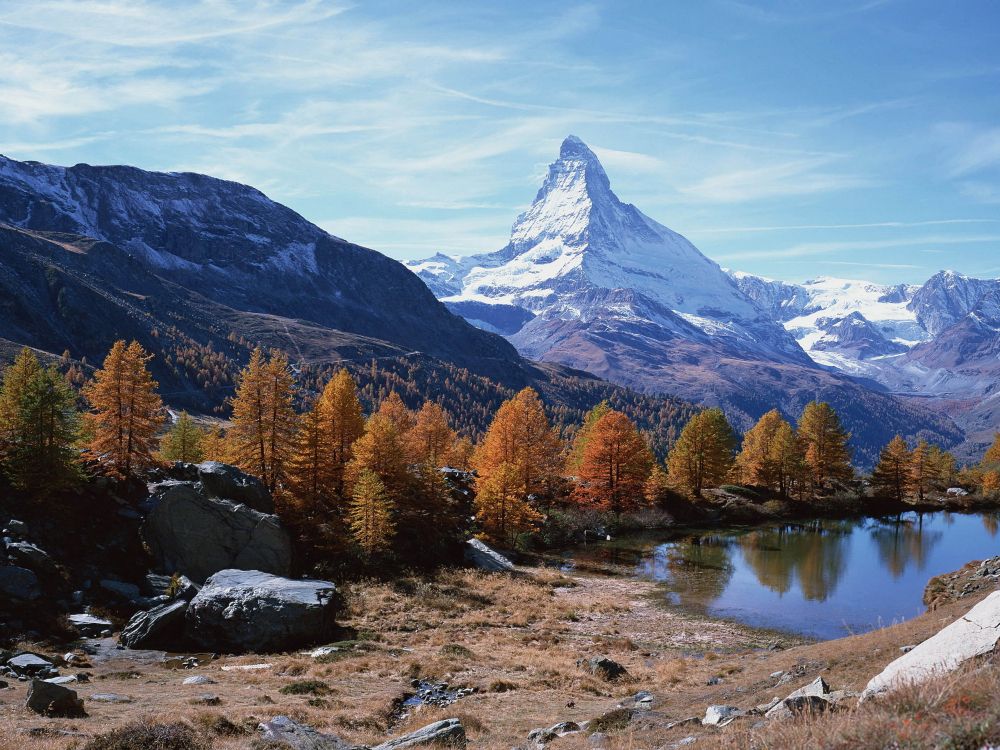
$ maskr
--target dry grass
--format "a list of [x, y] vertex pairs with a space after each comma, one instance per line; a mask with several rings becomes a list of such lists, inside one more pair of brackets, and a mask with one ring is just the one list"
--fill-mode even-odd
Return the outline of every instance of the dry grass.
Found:
[[[746, 708], [782, 695], [822, 674], [835, 688], [859, 689], [884, 664], [899, 655], [899, 646], [920, 641], [976, 603], [967, 599], [891, 629], [839, 641], [811, 645], [779, 638], [785, 648], [767, 649], [776, 636], [727, 623], [709, 621], [657, 606], [654, 585], [625, 579], [565, 576], [545, 569], [513, 577], [452, 570], [430, 579], [409, 578], [391, 584], [366, 582], [349, 587], [344, 623], [360, 631], [359, 641], [341, 644], [344, 650], [318, 660], [298, 653], [224, 658], [187, 672], [115, 658], [93, 664], [94, 681], [75, 686], [84, 699], [89, 718], [70, 721], [40, 718], [23, 709], [25, 685], [0, 693], [0, 750], [55, 750], [78, 746], [95, 734], [136, 722], [183, 723], [218, 750], [248, 747], [258, 722], [283, 714], [356, 743], [372, 744], [440, 718], [461, 717], [475, 746], [490, 750], [522, 745], [529, 730], [567, 720], [580, 722], [607, 714], [623, 699], [640, 690], [650, 690], [662, 701], [654, 712], [610, 733], [613, 747], [659, 747], [703, 729], [687, 727], [664, 730], [666, 722], [702, 714], [709, 703], [727, 703]], [[447, 708], [421, 707], [402, 718], [398, 709], [415, 677], [477, 690]], [[629, 680], [607, 683], [577, 667], [578, 658], [606, 653], [629, 669]], [[96, 692], [117, 692], [134, 698], [133, 703], [112, 705], [85, 700]], [[736, 725], [701, 739], [733, 743], [748, 730]], [[208, 690], [222, 698], [220, 707], [208, 710], [188, 702]], [[554, 743], [553, 750], [585, 748], [586, 738], [570, 735]], [[83, 737], [29, 736], [28, 731], [36, 729], [77, 731]], [[218, 683], [210, 686], [181, 685], [190, 674], [206, 674]], [[269, 663], [272, 667], [259, 671], [223, 671], [222, 666]], [[769, 675], [778, 670], [793, 672], [794, 681], [777, 687]]]

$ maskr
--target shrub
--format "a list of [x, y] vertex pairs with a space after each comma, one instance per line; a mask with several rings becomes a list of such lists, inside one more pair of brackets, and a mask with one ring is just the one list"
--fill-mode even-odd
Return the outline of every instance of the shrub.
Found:
[[84, 745], [83, 750], [210, 750], [210, 743], [196, 734], [189, 726], [180, 723], [164, 724], [137, 722], [95, 736]]
[[328, 684], [320, 680], [299, 680], [291, 683], [281, 688], [279, 692], [286, 695], [326, 695], [332, 692]]
[[474, 658], [474, 653], [469, 649], [459, 644], [446, 644], [440, 648], [440, 654], [444, 656], [451, 656], [466, 659]]

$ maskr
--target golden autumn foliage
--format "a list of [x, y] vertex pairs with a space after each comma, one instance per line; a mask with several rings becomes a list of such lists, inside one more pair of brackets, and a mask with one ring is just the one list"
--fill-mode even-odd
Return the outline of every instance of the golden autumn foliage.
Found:
[[310, 517], [332, 510], [335, 502], [335, 475], [322, 413], [319, 402], [299, 417], [293, 450], [286, 465], [286, 487], [298, 515]]
[[220, 427], [214, 427], [204, 431], [202, 435], [201, 442], [202, 460], [207, 461], [226, 462], [228, 459], [226, 439]]
[[576, 497], [579, 502], [616, 513], [635, 510], [644, 503], [644, 488], [653, 463], [652, 453], [633, 422], [625, 414], [609, 409], [590, 428], [580, 464]]
[[926, 493], [934, 487], [938, 479], [937, 473], [938, 469], [931, 457], [931, 448], [925, 440], [920, 440], [911, 454], [907, 479], [907, 486], [910, 492], [915, 495], [920, 502], [924, 501]]
[[230, 460], [238, 467], [258, 477], [273, 494], [284, 476], [294, 442], [297, 420], [293, 406], [294, 384], [286, 356], [277, 350], [272, 351], [267, 360], [260, 348], [253, 351], [250, 362], [241, 374], [233, 404], [232, 427], [228, 434]]
[[[473, 456], [472, 464], [479, 476], [477, 484], [487, 481], [502, 468], [507, 475], [512, 471], [517, 475], [516, 492], [522, 499], [532, 495], [547, 495], [561, 468], [559, 441], [551, 427], [537, 392], [530, 388], [525, 388], [514, 397], [503, 403], [496, 413], [484, 438]], [[506, 488], [510, 480], [509, 475], [503, 483]]]
[[367, 419], [363, 434], [353, 445], [353, 457], [347, 468], [348, 483], [353, 486], [365, 471], [373, 472], [382, 483], [387, 497], [394, 503], [404, 495], [410, 479], [404, 449], [403, 436], [399, 432], [395, 421], [381, 409]]
[[793, 448], [798, 449], [789, 442], [790, 427], [777, 409], [765, 413], [755, 425], [744, 436], [740, 452], [736, 459], [735, 470], [738, 481], [743, 484], [764, 487], [786, 494], [789, 476], [793, 473]]
[[848, 443], [850, 435], [844, 431], [836, 413], [828, 403], [815, 401], [807, 404], [799, 421], [798, 428], [798, 437], [804, 447], [804, 456], [809, 478], [815, 491], [826, 488], [833, 482], [839, 480], [850, 480], [854, 475]]
[[389, 549], [395, 534], [392, 503], [387, 494], [385, 485], [376, 473], [368, 469], [362, 469], [355, 479], [348, 518], [352, 537], [365, 557], [372, 557]]
[[671, 482], [690, 495], [700, 497], [703, 489], [716, 486], [724, 482], [732, 468], [735, 439], [732, 429], [720, 408], [705, 409], [693, 416], [685, 426], [676, 444], [668, 456], [668, 470]]
[[334, 496], [339, 498], [344, 497], [346, 484], [346, 469], [353, 455], [352, 446], [363, 433], [365, 424], [357, 394], [355, 381], [346, 370], [342, 369], [337, 371], [325, 386], [319, 399], [317, 407], [322, 423], [322, 429], [327, 451], [332, 484], [331, 489]]
[[436, 403], [427, 401], [416, 416], [411, 427], [404, 436], [407, 457], [410, 463], [440, 468], [448, 463], [456, 448], [457, 435], [450, 425], [447, 416], [441, 406]]
[[573, 440], [566, 463], [566, 473], [572, 476], [578, 475], [584, 459], [584, 453], [590, 438], [591, 431], [598, 421], [612, 409], [607, 401], [602, 401], [585, 414], [584, 421]]
[[477, 492], [475, 500], [476, 519], [486, 537], [492, 541], [502, 545], [513, 545], [518, 535], [531, 530], [541, 517], [524, 498], [523, 489], [523, 475], [519, 467], [511, 464], [503, 464], [494, 467], [489, 476], [477, 483]]
[[154, 454], [158, 446], [157, 432], [164, 419], [161, 400], [156, 391], [157, 385], [146, 366], [151, 357], [136, 340], [127, 345], [119, 339], [113, 346], [102, 366], [85, 386], [82, 392], [94, 410], [86, 417], [92, 436], [88, 450], [100, 463], [103, 471], [122, 478], [155, 464]]
[[905, 497], [908, 488], [911, 458], [911, 453], [905, 441], [901, 436], [896, 435], [882, 451], [878, 462], [872, 474], [872, 485], [876, 494], [901, 502]]

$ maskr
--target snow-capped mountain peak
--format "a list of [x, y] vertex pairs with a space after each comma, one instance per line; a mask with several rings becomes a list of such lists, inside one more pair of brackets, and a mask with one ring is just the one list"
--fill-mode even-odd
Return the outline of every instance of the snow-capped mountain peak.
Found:
[[[450, 306], [468, 311], [474, 303], [476, 323], [492, 325], [485, 305], [515, 306], [531, 313], [527, 327], [532, 319], [644, 321], [675, 331], [684, 330], [738, 342], [741, 347], [764, 347], [782, 357], [802, 358], [802, 351], [778, 324], [763, 320], [755, 304], [717, 264], [705, 256], [687, 240], [618, 198], [598, 157], [581, 139], [571, 135], [565, 139], [532, 204], [513, 223], [509, 244], [495, 253], [458, 259], [436, 257], [407, 264]], [[524, 340], [528, 332], [518, 332], [514, 343], [534, 351]]]

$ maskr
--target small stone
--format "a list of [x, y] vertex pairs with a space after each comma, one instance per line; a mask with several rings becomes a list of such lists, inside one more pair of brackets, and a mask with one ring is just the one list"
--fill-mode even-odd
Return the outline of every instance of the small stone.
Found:
[[222, 702], [220, 696], [213, 694], [201, 694], [190, 700], [190, 703], [198, 705], [214, 706], [221, 705]]
[[915, 645], [903, 645], [905, 646], [901, 646], [899, 650], [903, 653], [907, 653], [911, 651], [915, 648]]
[[593, 674], [608, 682], [614, 682], [628, 675], [628, 672], [624, 666], [605, 656], [600, 656], [587, 659], [582, 659], [577, 663]]
[[770, 674], [770, 678], [775, 679], [779, 679], [785, 675], [785, 672], [780, 670]]
[[74, 683], [78, 681], [76, 675], [64, 675], [50, 678], [43, 680], [47, 683], [60, 685]]
[[208, 677], [203, 675], [196, 675], [184, 679], [182, 684], [187, 685], [206, 685], [215, 684], [217, 682]]
[[706, 710], [705, 716], [702, 720], [703, 725], [716, 726], [721, 726], [727, 724], [736, 718], [742, 715], [742, 711], [736, 707], [725, 705], [711, 705]]
[[724, 680], [718, 676], [714, 676], [709, 678], [706, 684], [710, 686], [721, 684]]
[[111, 693], [98, 693], [88, 696], [88, 700], [92, 702], [112, 704], [123, 704], [132, 703], [133, 699], [127, 696]]

